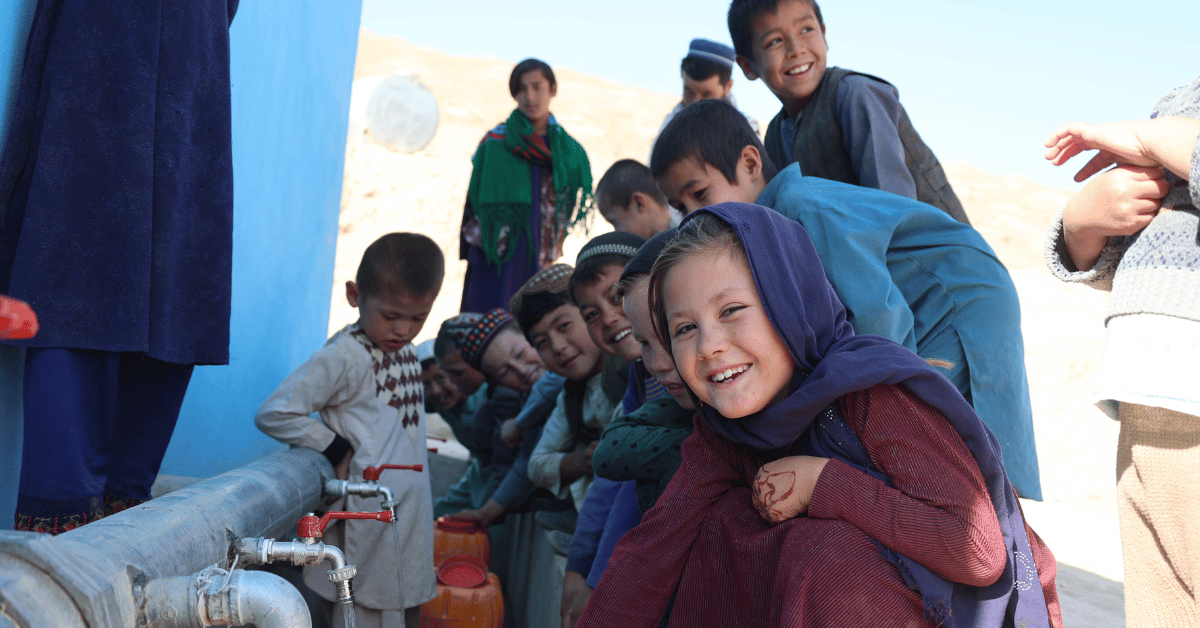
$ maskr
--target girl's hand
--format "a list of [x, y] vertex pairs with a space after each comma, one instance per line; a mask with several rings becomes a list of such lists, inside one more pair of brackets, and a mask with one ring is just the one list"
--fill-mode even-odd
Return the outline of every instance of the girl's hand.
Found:
[[805, 513], [811, 501], [814, 487], [828, 459], [809, 456], [791, 456], [770, 462], [762, 466], [757, 473], [753, 486], [752, 499], [754, 505], [764, 519], [773, 524], [777, 524]]

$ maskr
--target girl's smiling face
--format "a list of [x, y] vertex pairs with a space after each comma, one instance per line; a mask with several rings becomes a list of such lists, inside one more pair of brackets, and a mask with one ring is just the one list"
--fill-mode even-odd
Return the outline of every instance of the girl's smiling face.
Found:
[[666, 315], [667, 331], [678, 372], [698, 398], [728, 419], [742, 418], [760, 411], [786, 397], [795, 367], [787, 347], [768, 318], [745, 256], [741, 251], [724, 247], [688, 255], [668, 270], [663, 282], [663, 303]]

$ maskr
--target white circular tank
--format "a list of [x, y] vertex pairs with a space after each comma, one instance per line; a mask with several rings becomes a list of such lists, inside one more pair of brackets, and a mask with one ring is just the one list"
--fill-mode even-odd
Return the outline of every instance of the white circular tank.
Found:
[[367, 128], [375, 140], [387, 147], [408, 153], [419, 151], [429, 144], [436, 132], [439, 119], [438, 105], [434, 96], [414, 75], [401, 74], [386, 77], [372, 91], [366, 107]]

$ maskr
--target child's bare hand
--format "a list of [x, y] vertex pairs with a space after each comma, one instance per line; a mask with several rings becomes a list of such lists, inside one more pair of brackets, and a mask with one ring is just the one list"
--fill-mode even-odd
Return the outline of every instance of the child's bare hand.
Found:
[[1141, 136], [1148, 128], [1149, 120], [1135, 120], [1102, 125], [1096, 125], [1080, 122], [1072, 122], [1057, 129], [1046, 142], [1046, 159], [1058, 166], [1084, 151], [1100, 150], [1075, 176], [1073, 180], [1080, 182], [1115, 164], [1148, 167], [1159, 165], [1151, 156]]
[[1132, 166], [1118, 166], [1099, 175], [1072, 197], [1064, 211], [1063, 223], [1066, 245], [1076, 269], [1083, 270], [1090, 268], [1095, 264], [1109, 237], [1131, 235], [1143, 229], [1158, 213], [1163, 199], [1170, 187], [1161, 168], [1151, 168]]
[[515, 419], [508, 419], [501, 424], [501, 439], [507, 447], [514, 448], [518, 446], [523, 441], [524, 428], [518, 425]]
[[592, 588], [588, 585], [585, 577], [568, 569], [565, 573], [562, 589], [562, 595], [560, 607], [561, 623], [561, 628], [573, 628], [576, 624], [592, 593]]
[[777, 524], [805, 513], [811, 501], [814, 487], [828, 459], [808, 456], [791, 456], [767, 463], [759, 469], [752, 487], [752, 500], [754, 506], [765, 520]]

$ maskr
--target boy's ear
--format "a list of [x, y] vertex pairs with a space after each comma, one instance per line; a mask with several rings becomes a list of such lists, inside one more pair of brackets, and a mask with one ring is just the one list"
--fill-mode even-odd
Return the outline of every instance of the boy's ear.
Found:
[[348, 302], [351, 307], [358, 308], [359, 306], [359, 302], [360, 292], [357, 285], [354, 281], [346, 281], [346, 294]]
[[551, 98], [555, 97], [557, 92], [557, 83], [555, 83], [550, 86], [549, 90], [549, 94]]
[[640, 214], [646, 212], [647, 199], [645, 194], [635, 190], [631, 195], [631, 200], [629, 205], [626, 209], [626, 211], [635, 212]]
[[745, 145], [739, 156], [739, 169], [743, 169], [747, 173], [751, 179], [761, 179], [763, 176], [763, 164], [761, 156], [757, 148], [752, 145]]
[[737, 65], [742, 69], [743, 73], [749, 81], [757, 80], [759, 77], [753, 66], [753, 61], [749, 58], [739, 54], [736, 58]]

